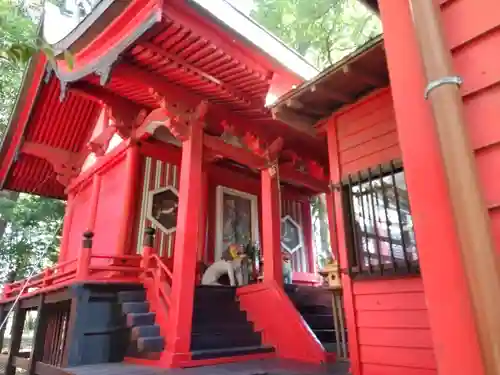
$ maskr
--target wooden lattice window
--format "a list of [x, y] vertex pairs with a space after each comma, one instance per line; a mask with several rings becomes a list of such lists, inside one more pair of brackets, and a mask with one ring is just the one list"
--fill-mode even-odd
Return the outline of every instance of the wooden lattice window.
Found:
[[420, 273], [418, 256], [408, 195], [403, 169], [400, 164], [393, 162], [386, 166], [381, 166], [348, 176], [343, 182], [343, 194], [349, 255], [349, 270], [352, 275], [372, 275], [377, 276]]

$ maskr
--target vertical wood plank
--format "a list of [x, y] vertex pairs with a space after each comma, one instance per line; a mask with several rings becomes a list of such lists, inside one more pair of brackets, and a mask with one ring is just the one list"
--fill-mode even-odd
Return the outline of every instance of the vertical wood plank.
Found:
[[47, 328], [47, 311], [48, 305], [45, 304], [45, 294], [41, 294], [39, 297], [38, 313], [35, 325], [33, 341], [32, 349], [29, 361], [29, 366], [28, 375], [35, 375], [36, 366], [36, 362], [42, 360], [44, 343], [45, 341], [45, 335]]
[[14, 319], [11, 332], [11, 339], [8, 356], [7, 363], [5, 369], [5, 375], [15, 375], [16, 370], [13, 364], [14, 357], [18, 355], [21, 343], [24, 324], [26, 316], [26, 310], [21, 308], [19, 301], [16, 306], [15, 311]]

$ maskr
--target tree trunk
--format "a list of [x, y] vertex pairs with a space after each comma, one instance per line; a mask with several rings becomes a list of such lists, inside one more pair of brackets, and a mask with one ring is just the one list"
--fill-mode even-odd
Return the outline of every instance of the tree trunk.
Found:
[[[16, 202], [19, 196], [19, 194], [20, 193], [6, 190], [0, 190], [0, 199], [2, 198], [10, 200]], [[4, 218], [0, 217], [0, 243], [2, 239], [6, 229], [8, 222]]]

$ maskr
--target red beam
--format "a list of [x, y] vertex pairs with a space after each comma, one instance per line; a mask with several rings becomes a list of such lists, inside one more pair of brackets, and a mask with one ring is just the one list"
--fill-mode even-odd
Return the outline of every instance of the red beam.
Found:
[[304, 187], [313, 191], [317, 193], [327, 192], [329, 189], [329, 183], [325, 180], [320, 180], [311, 176], [312, 175], [302, 173], [296, 170], [289, 164], [280, 166], [279, 174], [281, 180], [300, 187]]
[[226, 143], [217, 137], [206, 135], [204, 137], [203, 143], [205, 147], [216, 154], [219, 154], [224, 157], [230, 159], [248, 167], [252, 169], [259, 169], [263, 168], [266, 164], [266, 160], [262, 157], [256, 155], [251, 152], [246, 150], [242, 148], [238, 148]]

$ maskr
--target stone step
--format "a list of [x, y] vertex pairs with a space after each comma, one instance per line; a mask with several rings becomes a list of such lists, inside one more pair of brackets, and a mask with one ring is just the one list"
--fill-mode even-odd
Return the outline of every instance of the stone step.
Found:
[[192, 359], [195, 360], [209, 359], [226, 357], [243, 356], [243, 355], [271, 353], [274, 352], [274, 348], [266, 346], [251, 346], [249, 347], [242, 347], [222, 349], [214, 349], [191, 351]]
[[122, 291], [118, 292], [118, 300], [120, 303], [131, 302], [142, 302], [146, 301], [146, 294], [144, 290], [143, 289], [140, 289], [136, 290]]
[[311, 329], [332, 329], [334, 325], [334, 319], [332, 314], [318, 314], [304, 313], [302, 315], [305, 321], [307, 322]]
[[161, 336], [154, 336], [152, 337], [139, 337], [137, 340], [137, 347], [138, 351], [142, 353], [147, 352], [149, 353], [154, 352], [161, 352], [164, 350], [165, 346], [165, 341], [163, 337]]
[[145, 313], [130, 313], [126, 315], [127, 321], [127, 326], [129, 327], [140, 326], [153, 325], [155, 324], [155, 320], [156, 314], [152, 312], [149, 312]]
[[136, 340], [141, 337], [149, 337], [160, 336], [160, 328], [159, 326], [155, 324], [156, 325], [150, 325], [138, 326], [132, 327], [131, 332], [131, 340]]
[[313, 331], [316, 336], [320, 342], [325, 343], [331, 342], [335, 342], [336, 338], [335, 335], [335, 331], [332, 329], [325, 329], [319, 330], [315, 329]]
[[123, 302], [122, 305], [122, 310], [125, 314], [132, 313], [145, 313], [149, 312], [149, 303], [144, 301], [142, 302]]
[[247, 331], [235, 331], [217, 332], [198, 334], [193, 334], [191, 340], [191, 350], [194, 351], [208, 349], [220, 349], [240, 347], [246, 347], [261, 346], [261, 335], [258, 333], [246, 330]]

